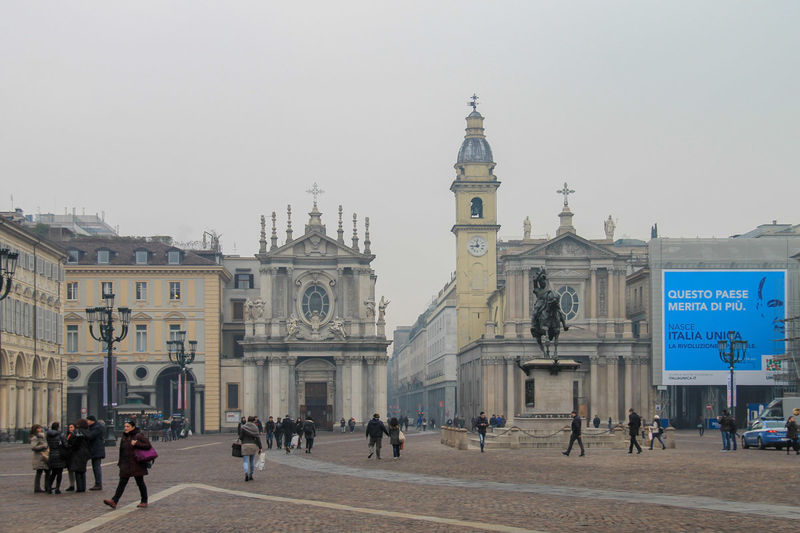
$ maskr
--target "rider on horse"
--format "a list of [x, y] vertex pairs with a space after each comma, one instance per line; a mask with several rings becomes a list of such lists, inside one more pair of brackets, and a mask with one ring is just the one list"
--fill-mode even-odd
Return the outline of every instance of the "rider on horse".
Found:
[[538, 337], [547, 333], [547, 327], [550, 323], [550, 312], [555, 312], [557, 316], [557, 320], [563, 327], [566, 332], [569, 328], [566, 322], [566, 316], [560, 306], [560, 300], [557, 294], [548, 287], [547, 275], [545, 269], [541, 268], [539, 272], [533, 280], [533, 291], [537, 299], [534, 305], [533, 312], [531, 332], [534, 337]]

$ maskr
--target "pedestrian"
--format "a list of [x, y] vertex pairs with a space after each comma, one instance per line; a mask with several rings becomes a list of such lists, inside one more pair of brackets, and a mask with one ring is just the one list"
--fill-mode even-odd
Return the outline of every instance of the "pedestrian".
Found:
[[94, 480], [94, 484], [89, 490], [95, 491], [102, 490], [102, 461], [105, 457], [105, 426], [102, 422], [98, 422], [94, 415], [88, 415], [87, 420], [89, 428], [87, 433], [89, 454], [91, 461]]
[[701, 415], [698, 419], [698, 421], [697, 428], [700, 436], [702, 437], [704, 433], [705, 423], [704, 424], [704, 419]]
[[409, 421], [409, 417], [406, 415], [404, 415], [403, 418], [403, 425], [402, 423], [405, 432], [409, 431], [408, 430]]
[[486, 412], [482, 411], [481, 412], [479, 417], [476, 421], [475, 426], [477, 429], [478, 433], [481, 452], [482, 454], [484, 451], [487, 428], [490, 423], [486, 416]]
[[355, 429], [356, 425], [356, 421], [354, 417], [351, 417], [349, 421], [349, 424], [350, 432], [353, 433]]
[[295, 433], [298, 437], [296, 446], [294, 447], [298, 450], [300, 450], [302, 446], [303, 433], [303, 426], [304, 422], [301, 417], [297, 417], [295, 421]]
[[434, 430], [436, 426], [436, 422], [434, 418], [432, 417], [429, 422], [430, 424], [431, 429]]
[[240, 421], [237, 426], [237, 435], [240, 431], [242, 426], [246, 424], [247, 422], [247, 418], [245, 417], [241, 417]]
[[191, 426], [188, 418], [184, 418], [183, 423], [181, 427], [181, 432], [182, 438], [188, 438], [189, 435], [190, 437], [191, 431]]
[[598, 429], [601, 423], [601, 421], [598, 415], [596, 414], [593, 419], [592, 422], [594, 428], [597, 429]]
[[569, 443], [567, 450], [562, 452], [562, 455], [569, 456], [574, 442], [577, 440], [581, 450], [580, 456], [585, 456], [585, 450], [582, 442], [581, 433], [581, 424], [580, 417], [578, 417], [576, 412], [572, 410], [571, 414], [572, 418], [571, 429], [571, 433]]
[[275, 432], [276, 450], [282, 450], [283, 436], [284, 435], [283, 428], [282, 419], [278, 416], [275, 426]]
[[263, 433], [264, 432], [264, 428], [262, 423], [258, 417], [256, 417], [255, 422], [256, 425], [258, 429], [259, 434]]
[[83, 419], [76, 420], [74, 432], [68, 442], [69, 448], [69, 469], [75, 474], [75, 492], [86, 492], [86, 477], [87, 463], [90, 458], [88, 439], [88, 425], [87, 420]]
[[70, 440], [73, 436], [75, 429], [75, 425], [70, 423], [68, 426], [67, 431], [65, 435], [65, 439], [67, 443], [67, 448], [65, 452], [65, 455], [68, 473], [69, 485], [65, 492], [71, 492], [75, 490], [75, 475], [70, 465], [70, 458], [69, 454], [70, 446]]
[[269, 416], [267, 421], [265, 425], [266, 437], [267, 445], [267, 449], [270, 450], [272, 449], [273, 439], [275, 435], [276, 426], [272, 416]]
[[306, 442], [305, 453], [310, 454], [313, 446], [314, 439], [316, 434], [315, 425], [313, 420], [311, 416], [307, 416], [305, 421], [303, 422], [302, 429]]
[[393, 417], [390, 421], [388, 431], [390, 439], [390, 443], [393, 449], [393, 459], [400, 459], [400, 451], [402, 443], [400, 436], [401, 436], [401, 427], [399, 422], [397, 418]]
[[732, 412], [728, 418], [728, 427], [729, 441], [732, 446], [732, 451], [737, 451], [737, 425], [734, 412]]
[[662, 446], [662, 450], [666, 448], [661, 437], [663, 433], [663, 428], [661, 424], [660, 418], [657, 414], [654, 417], [653, 423], [651, 427], [650, 450], [653, 450], [653, 447], [655, 440], [658, 440]]
[[340, 423], [341, 433], [345, 433], [346, 429], [346, 421], [344, 417], [342, 417], [340, 421]]
[[170, 424], [168, 420], [164, 419], [161, 422], [161, 424], [165, 442], [169, 442], [170, 440]]
[[798, 426], [795, 420], [795, 416], [789, 416], [785, 426], [787, 431], [787, 437], [786, 454], [789, 455], [789, 448], [792, 447], [795, 451], [797, 455], [800, 455], [800, 445], [798, 442]]
[[146, 450], [152, 448], [149, 440], [141, 433], [134, 420], [128, 420], [123, 427], [123, 434], [120, 441], [118, 465], [119, 469], [119, 481], [114, 496], [110, 499], [102, 500], [105, 504], [115, 509], [131, 477], [135, 479], [140, 495], [140, 502], [136, 507], [145, 509], [148, 505], [148, 498], [147, 489], [143, 477], [149, 473], [146, 465], [138, 461], [135, 455], [135, 449]]
[[[63, 470], [66, 466], [66, 438], [60, 431], [60, 426], [59, 422], [53, 422], [50, 429], [46, 433], [46, 438], [49, 451], [48, 465], [49, 471], [49, 475], [46, 480], [45, 487], [45, 491], [51, 494], [61, 494], [60, 487], [62, 480]], [[52, 487], [55, 481], [55, 488]]]
[[425, 416], [422, 420], [422, 430], [423, 432], [426, 431], [427, 423], [427, 419]]
[[284, 418], [282, 423], [282, 427], [284, 435], [284, 444], [285, 450], [287, 454], [291, 453], [291, 444], [292, 438], [294, 434], [294, 425], [288, 414]]
[[179, 433], [181, 424], [177, 417], [173, 416], [170, 423], [170, 431], [172, 440], [176, 441], [179, 437]]
[[613, 433], [613, 422], [611, 417], [609, 417], [607, 422], [608, 426], [609, 433]]
[[380, 419], [380, 415], [378, 413], [374, 413], [372, 418], [367, 425], [366, 430], [366, 435], [369, 441], [368, 447], [369, 449], [368, 460], [374, 453], [377, 457], [377, 459], [381, 459], [380, 454], [383, 433], [389, 436], [387, 428]]
[[243, 467], [245, 475], [245, 481], [249, 481], [253, 479], [256, 453], [262, 454], [262, 444], [256, 422], [255, 416], [249, 416], [245, 424], [241, 426], [239, 433], [239, 437], [242, 447]]
[[723, 410], [721, 414], [717, 419], [718, 423], [720, 427], [720, 432], [723, 446], [721, 451], [729, 451], [730, 448], [728, 428], [728, 417], [727, 410]]
[[42, 488], [42, 476], [45, 476], [44, 482], [46, 486], [49, 475], [48, 454], [48, 446], [44, 430], [40, 424], [33, 424], [30, 431], [29, 439], [32, 452], [32, 466], [36, 473], [34, 484], [34, 493], [42, 493], [46, 491]]
[[641, 427], [641, 419], [634, 409], [630, 407], [629, 412], [629, 417], [628, 422], [630, 439], [629, 454], [632, 453], [634, 446], [637, 450], [637, 454], [640, 454], [642, 450], [636, 439]]

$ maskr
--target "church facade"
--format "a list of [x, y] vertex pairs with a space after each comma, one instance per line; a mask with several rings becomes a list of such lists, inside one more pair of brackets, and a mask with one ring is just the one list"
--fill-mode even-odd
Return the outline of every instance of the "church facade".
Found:
[[289, 218], [284, 242], [279, 245], [274, 212], [272, 216], [272, 233], [269, 244], [263, 216], [259, 252], [252, 263], [256, 270], [247, 299], [231, 305], [239, 304], [244, 331], [242, 338], [236, 341], [242, 350], [241, 358], [229, 359], [224, 364], [223, 427], [235, 427], [239, 416], [257, 415], [264, 421], [269, 416], [312, 417], [319, 427], [330, 428], [342, 418], [355, 418], [358, 423], [368, 420], [374, 411], [384, 414], [387, 402], [386, 367], [388, 342], [385, 335], [385, 312], [389, 302], [375, 296], [376, 273], [370, 266], [375, 257], [370, 251], [369, 218], [365, 219], [363, 249], [359, 247], [357, 216], [353, 215], [353, 234], [350, 243], [345, 243], [341, 206], [336, 238], [329, 236], [315, 201], [302, 235], [294, 237]]
[[535, 301], [533, 279], [544, 269], [566, 315], [570, 329], [561, 335], [558, 351], [559, 358], [576, 360], [581, 366], [571, 376], [573, 407], [582, 417], [597, 415], [604, 419], [622, 420], [630, 406], [648, 417], [651, 410], [650, 340], [636, 338], [626, 311], [626, 278], [632, 266], [630, 259], [647, 250], [645, 242], [613, 239], [614, 223], [610, 216], [605, 223], [606, 239], [590, 240], [578, 235], [572, 223], [573, 214], [568, 205], [568, 195], [574, 193], [564, 183], [564, 199], [555, 238], [531, 238], [531, 222], [526, 218], [523, 239], [503, 241], [497, 239], [497, 193], [500, 183], [494, 173], [495, 163], [483, 129], [483, 116], [474, 109], [467, 118], [466, 134], [455, 165], [456, 176], [450, 187], [456, 199], [456, 219], [452, 231], [456, 236], [458, 343], [458, 414], [468, 419], [484, 411], [504, 415], [508, 419], [541, 415], [550, 383], [537, 383], [517, 366], [517, 362], [543, 357], [530, 332], [532, 311]]

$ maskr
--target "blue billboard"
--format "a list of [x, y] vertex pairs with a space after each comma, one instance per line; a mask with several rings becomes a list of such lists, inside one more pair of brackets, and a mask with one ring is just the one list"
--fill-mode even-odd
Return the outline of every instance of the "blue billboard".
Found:
[[775, 384], [773, 377], [780, 369], [780, 362], [772, 356], [784, 353], [784, 343], [779, 340], [785, 338], [783, 319], [786, 315], [786, 271], [778, 270], [663, 270], [663, 368], [665, 384], [708, 385], [725, 385], [729, 368], [719, 357], [718, 341], [727, 339], [727, 331], [736, 331], [738, 339], [749, 342], [745, 360], [736, 365], [736, 382], [743, 385]]

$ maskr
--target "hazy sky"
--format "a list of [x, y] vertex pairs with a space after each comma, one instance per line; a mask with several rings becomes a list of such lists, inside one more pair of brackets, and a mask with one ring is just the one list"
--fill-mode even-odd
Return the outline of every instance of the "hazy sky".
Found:
[[410, 2], [167, 2], [3, 2], [0, 6], [0, 211], [19, 206], [27, 212], [64, 212], [65, 207], [106, 213], [106, 220], [126, 235], [171, 235], [180, 240], [198, 240], [205, 229], [221, 233], [224, 252], [248, 255], [257, 252], [260, 215], [277, 211], [280, 236], [285, 236], [286, 204], [292, 204], [295, 236], [306, 221], [312, 198], [304, 192], [316, 181], [326, 192], [319, 200], [329, 235], [335, 236], [337, 205], [344, 205], [347, 237], [352, 234], [352, 213], [357, 211], [363, 244], [363, 216], [370, 216], [378, 294], [391, 298], [386, 329], [412, 323], [455, 268], [452, 168], [464, 133], [467, 97], [477, 92], [497, 167], [500, 237], [520, 237], [524, 216], [531, 216], [534, 235], [554, 234], [562, 199], [555, 192], [566, 180], [577, 192], [569, 199], [579, 235], [600, 239], [607, 215], [617, 218], [617, 237], [649, 238], [649, 227], [657, 221], [661, 236], [729, 236], [771, 221], [799, 223], [800, 86], [800, 2], [641, 2]]

